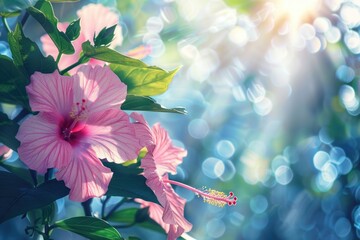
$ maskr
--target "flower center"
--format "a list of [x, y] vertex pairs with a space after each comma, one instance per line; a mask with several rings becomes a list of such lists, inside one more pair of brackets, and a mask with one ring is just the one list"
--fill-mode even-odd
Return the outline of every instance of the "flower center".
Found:
[[235, 205], [236, 205], [237, 201], [237, 197], [235, 196], [233, 192], [229, 192], [229, 195], [227, 195], [223, 192], [222, 192], [212, 189], [203, 188], [203, 191], [197, 189], [182, 183], [175, 181], [167, 179], [163, 179], [164, 182], [170, 184], [179, 186], [189, 190], [193, 192], [198, 196], [200, 196], [205, 200], [203, 201], [212, 205], [220, 207], [224, 207], [226, 204], [230, 206]]
[[64, 139], [65, 140], [70, 142], [70, 141], [74, 140], [83, 128], [85, 124], [80, 122], [85, 121], [88, 116], [87, 112], [86, 101], [85, 99], [82, 99], [82, 102], [75, 102], [77, 103], [73, 105], [71, 112], [69, 113], [70, 119], [69, 121], [65, 121], [62, 128], [61, 129], [61, 133]]

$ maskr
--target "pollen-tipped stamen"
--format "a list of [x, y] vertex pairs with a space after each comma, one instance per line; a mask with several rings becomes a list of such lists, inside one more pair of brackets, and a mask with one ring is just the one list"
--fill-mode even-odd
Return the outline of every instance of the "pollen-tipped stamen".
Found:
[[226, 204], [230, 206], [235, 205], [237, 201], [237, 197], [231, 192], [227, 195], [223, 192], [218, 191], [213, 189], [208, 189], [204, 187], [203, 186], [203, 191], [200, 190], [187, 185], [179, 182], [167, 179], [163, 179], [164, 182], [170, 184], [179, 186], [189, 190], [193, 192], [204, 199], [204, 202], [208, 203], [212, 205], [220, 207], [224, 207]]

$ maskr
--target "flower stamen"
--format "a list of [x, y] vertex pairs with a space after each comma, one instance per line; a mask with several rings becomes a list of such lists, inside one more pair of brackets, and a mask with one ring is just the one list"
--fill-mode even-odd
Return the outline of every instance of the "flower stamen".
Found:
[[204, 187], [202, 191], [200, 190], [187, 185], [179, 182], [167, 179], [163, 179], [164, 182], [170, 184], [179, 186], [189, 190], [193, 192], [198, 196], [201, 196], [206, 203], [219, 207], [223, 207], [226, 205], [230, 206], [235, 205], [236, 205], [237, 199], [233, 192], [229, 192], [229, 195], [227, 195], [223, 192], [222, 192], [212, 189]]

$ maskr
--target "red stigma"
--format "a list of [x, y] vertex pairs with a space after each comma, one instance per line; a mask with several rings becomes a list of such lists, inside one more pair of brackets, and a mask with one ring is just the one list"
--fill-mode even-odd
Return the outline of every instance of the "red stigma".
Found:
[[231, 197], [235, 194], [233, 192], [229, 192], [229, 196]]
[[83, 104], [85, 101], [85, 99], [82, 99]]

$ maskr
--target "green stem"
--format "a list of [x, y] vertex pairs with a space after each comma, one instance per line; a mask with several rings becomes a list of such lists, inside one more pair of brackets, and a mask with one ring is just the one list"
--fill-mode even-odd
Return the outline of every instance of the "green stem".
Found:
[[58, 64], [62, 55], [62, 53], [60, 52], [57, 57], [56, 60], [57, 65]]
[[45, 177], [44, 181], [46, 182], [48, 181], [52, 178], [53, 172], [53, 168], [49, 168], [45, 174], [44, 179]]
[[102, 218], [105, 220], [107, 220], [118, 208], [126, 202], [129, 200], [126, 198], [124, 198], [114, 206], [105, 217]]
[[105, 210], [107, 202], [110, 200], [110, 196], [106, 196], [105, 200], [102, 202], [101, 219], [102, 218], [106, 217], [105, 216]]
[[8, 33], [12, 32], [7, 22], [5, 17], [2, 17], [2, 21]]
[[90, 199], [86, 200], [87, 201], [81, 203], [82, 206], [84, 211], [85, 216], [92, 216], [92, 212], [91, 205], [92, 199]]
[[87, 63], [85, 62], [89, 61], [89, 58], [85, 57], [86, 56], [81, 56], [79, 60], [73, 64], [65, 68], [64, 70], [60, 71], [61, 76], [62, 75], [69, 71], [70, 70], [83, 63]]
[[29, 169], [30, 174], [32, 178], [34, 185], [37, 186], [38, 185], [37, 178], [37, 172], [35, 170]]
[[13, 121], [18, 123], [18, 122], [24, 118], [24, 117], [30, 113], [27, 109], [23, 108], [20, 112], [13, 120]]
[[21, 26], [22, 24], [23, 28], [29, 16], [29, 13], [26, 11], [24, 15], [24, 16], [21, 21]]

